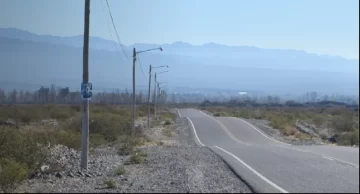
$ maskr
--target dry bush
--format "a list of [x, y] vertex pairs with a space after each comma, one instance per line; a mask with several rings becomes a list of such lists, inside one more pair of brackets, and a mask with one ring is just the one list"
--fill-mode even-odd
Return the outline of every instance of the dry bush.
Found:
[[284, 135], [291, 136], [296, 134], [297, 132], [297, 131], [296, 127], [286, 124], [284, 128], [281, 130]]
[[2, 191], [6, 193], [9, 193], [13, 191], [19, 183], [27, 178], [29, 172], [26, 166], [18, 162], [11, 159], [5, 158], [1, 158], [0, 161], [0, 191]]
[[105, 181], [104, 180], [104, 184], [108, 187], [106, 188], [116, 188], [117, 186], [116, 187], [116, 183], [113, 179], [109, 179]]

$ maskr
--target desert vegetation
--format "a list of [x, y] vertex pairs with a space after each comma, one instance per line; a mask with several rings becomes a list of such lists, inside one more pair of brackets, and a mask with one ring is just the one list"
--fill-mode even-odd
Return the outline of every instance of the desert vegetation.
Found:
[[310, 106], [302, 107], [280, 106], [266, 106], [266, 105], [254, 107], [250, 106], [237, 107], [223, 106], [218, 105], [216, 106], [202, 106], [201, 109], [211, 112], [215, 116], [225, 116], [238, 117], [250, 119], [256, 119], [267, 120], [272, 127], [281, 131], [284, 135], [302, 138], [310, 138], [308, 134], [298, 132], [296, 128], [299, 123], [309, 125], [315, 126], [315, 132], [319, 134], [323, 139], [330, 140], [340, 145], [359, 145], [359, 124], [358, 122], [359, 116], [357, 111], [343, 106], [319, 107], [308, 107]]
[[[81, 109], [80, 105], [55, 104], [8, 104], [4, 105], [0, 105], [0, 178], [0, 189], [6, 192], [10, 192], [23, 180], [30, 177], [34, 173], [47, 161], [49, 157], [47, 148], [57, 144], [61, 144], [74, 149], [79, 149], [81, 146]], [[141, 130], [137, 127], [135, 140], [130, 141], [131, 129], [130, 123], [131, 115], [131, 108], [127, 106], [92, 104], [90, 108], [90, 147], [93, 148], [104, 145], [126, 144], [127, 154], [132, 154], [133, 147], [147, 140], [142, 134]], [[137, 116], [146, 115], [147, 107], [139, 106], [137, 110]], [[134, 154], [134, 160], [137, 162], [141, 161], [138, 156]]]

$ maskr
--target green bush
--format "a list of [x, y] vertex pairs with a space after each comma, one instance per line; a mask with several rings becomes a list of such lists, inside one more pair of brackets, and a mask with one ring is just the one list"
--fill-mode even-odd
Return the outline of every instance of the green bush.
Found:
[[133, 151], [130, 156], [129, 160], [125, 163], [128, 164], [140, 164], [144, 162], [146, 157], [147, 157], [147, 154], [140, 151]]
[[213, 116], [218, 117], [228, 116], [227, 115], [225, 112], [217, 112], [213, 114]]
[[98, 113], [93, 115], [92, 114], [89, 128], [91, 133], [99, 134], [103, 136], [107, 141], [112, 142], [116, 141], [117, 137], [121, 135], [130, 135], [131, 133], [130, 117], [126, 118], [123, 117], [118, 115], [107, 113]]
[[129, 139], [128, 139], [123, 142], [121, 144], [118, 149], [118, 154], [121, 155], [128, 155], [133, 152], [135, 145], [134, 146], [134, 141], [133, 141]]
[[0, 158], [0, 190], [6, 193], [8, 193], [12, 192], [21, 181], [25, 180], [28, 176], [29, 172], [26, 166], [15, 161], [11, 159], [4, 158]]
[[124, 172], [126, 172], [124, 167], [122, 166], [118, 167], [115, 171], [116, 175], [122, 175], [126, 173]]
[[41, 144], [46, 145], [49, 143], [53, 145], [61, 144], [74, 149], [79, 149], [81, 146], [81, 134], [79, 129], [78, 131], [80, 132], [71, 131], [59, 130], [47, 129], [49, 130], [39, 131], [33, 131], [27, 132], [27, 135]]
[[116, 182], [114, 180], [110, 179], [109, 179], [105, 181], [104, 180], [104, 184], [108, 187], [106, 188], [116, 188], [117, 186], [116, 187]]
[[19, 129], [8, 127], [0, 127], [0, 158], [7, 158], [13, 160], [17, 162], [25, 165], [30, 171], [34, 171], [40, 167], [46, 160], [48, 155], [45, 151], [38, 146], [38, 139], [35, 139], [33, 136], [22, 134]]
[[90, 134], [90, 146], [93, 147], [97, 147], [101, 145], [103, 145], [107, 143], [106, 139], [101, 135], [99, 134]]
[[313, 123], [317, 126], [319, 127], [323, 125], [325, 123], [326, 119], [326, 118], [323, 117], [325, 116], [318, 115], [314, 115], [312, 119]]
[[349, 146], [355, 145], [359, 145], [359, 130], [354, 130], [353, 132], [349, 132], [341, 133], [343, 134], [339, 135], [338, 142], [339, 145], [351, 145]]
[[166, 120], [164, 124], [165, 125], [171, 125], [172, 124], [170, 120]]
[[165, 136], [172, 137], [173, 135], [173, 130], [172, 130], [169, 128], [165, 128], [164, 130], [163, 128], [163, 133]]

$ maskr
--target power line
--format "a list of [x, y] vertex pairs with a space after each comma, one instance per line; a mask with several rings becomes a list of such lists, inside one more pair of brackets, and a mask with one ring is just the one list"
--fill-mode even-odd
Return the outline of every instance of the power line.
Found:
[[137, 61], [139, 65], [143, 75], [146, 81], [146, 76], [142, 68], [142, 67], [139, 56], [137, 56]]
[[120, 46], [124, 54], [128, 60], [132, 60], [127, 56], [126, 52], [125, 52], [119, 37], [116, 27], [114, 23], [114, 22], [110, 8], [108, 1], [109, 0], [106, 0], [107, 5], [108, 9], [112, 22], [113, 26], [115, 30], [116, 35]]
[[[109, 23], [105, 15], [104, 4], [103, 6], [103, 1], [101, 1], [102, 6], [102, 10], [104, 14], [105, 19], [108, 27], [109, 33], [112, 39], [113, 44], [117, 52], [120, 53], [116, 45], [113, 37], [111, 31]], [[123, 63], [124, 63], [124, 62], [121, 56], [119, 55], [120, 58]]]

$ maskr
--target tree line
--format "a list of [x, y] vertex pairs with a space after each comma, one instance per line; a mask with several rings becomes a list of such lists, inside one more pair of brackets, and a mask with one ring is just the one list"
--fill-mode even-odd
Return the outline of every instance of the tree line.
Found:
[[[70, 91], [70, 87], [57, 87], [53, 84], [49, 87], [45, 87], [41, 86], [38, 90], [33, 91], [25, 90], [18, 90], [14, 89], [11, 91], [6, 92], [5, 90], [0, 88], [0, 104], [47, 104], [51, 103], [56, 104], [77, 104], [82, 102], [82, 96], [80, 91]], [[98, 104], [113, 104], [117, 105], [128, 104], [132, 104], [133, 95], [126, 90], [121, 93], [119, 89], [115, 89], [111, 92], [101, 92], [93, 93], [93, 95], [90, 102]], [[136, 95], [136, 104], [146, 104], [148, 96], [139, 91]], [[161, 93], [158, 98], [158, 103], [164, 103], [167, 99], [166, 93]], [[153, 94], [152, 103], [155, 96]]]

